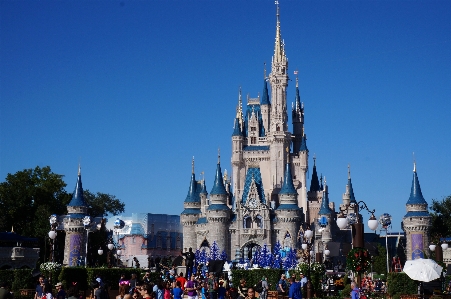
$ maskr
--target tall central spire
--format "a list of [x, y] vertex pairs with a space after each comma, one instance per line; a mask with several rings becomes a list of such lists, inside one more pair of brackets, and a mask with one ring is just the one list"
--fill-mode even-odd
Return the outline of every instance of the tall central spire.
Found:
[[278, 1], [275, 1], [277, 10], [276, 17], [276, 34], [275, 43], [274, 56], [273, 61], [276, 62], [282, 62], [282, 57], [285, 56], [284, 49], [283, 41], [281, 36], [280, 21], [279, 5]]

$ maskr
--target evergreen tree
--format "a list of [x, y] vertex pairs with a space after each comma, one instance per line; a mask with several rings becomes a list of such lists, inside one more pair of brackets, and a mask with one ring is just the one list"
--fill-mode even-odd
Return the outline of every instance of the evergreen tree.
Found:
[[195, 254], [195, 265], [196, 267], [200, 264], [199, 259], [200, 261], [200, 256], [201, 254], [199, 249], [196, 249]]
[[219, 260], [220, 258], [219, 248], [215, 240], [211, 245], [210, 252], [209, 260]]
[[261, 248], [259, 247], [258, 249], [257, 247], [253, 256], [253, 265], [260, 265], [261, 261]]
[[221, 253], [221, 254], [219, 259], [225, 261], [227, 261], [227, 255], [224, 249]]
[[280, 269], [282, 265], [282, 260], [280, 252], [281, 248], [280, 242], [278, 240], [273, 249], [273, 254], [272, 252], [273, 257], [272, 264], [272, 268], [276, 269]]
[[199, 264], [206, 264], [206, 263], [208, 260], [208, 255], [205, 249], [202, 249], [201, 254], [200, 252]]
[[264, 244], [264, 245], [260, 253], [260, 262], [259, 264], [261, 268], [270, 267], [272, 264], [272, 259], [270, 250], [268, 248], [267, 244]]
[[287, 255], [283, 263], [283, 268], [287, 270], [293, 269], [296, 267], [297, 263], [296, 252], [294, 249], [290, 249], [287, 253]]

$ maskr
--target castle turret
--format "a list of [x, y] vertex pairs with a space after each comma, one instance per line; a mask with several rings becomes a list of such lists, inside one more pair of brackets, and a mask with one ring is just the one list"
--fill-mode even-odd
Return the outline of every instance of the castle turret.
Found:
[[[279, 200], [280, 204], [275, 211], [277, 221], [274, 228], [279, 231], [279, 234], [275, 234], [277, 240], [274, 240], [274, 244], [278, 241], [282, 244], [287, 243], [285, 240], [289, 235], [292, 241], [290, 247], [294, 246], [295, 241], [302, 218], [302, 210], [298, 207], [297, 200], [297, 192], [294, 187], [290, 162], [288, 157], [287, 162], [285, 166], [284, 179], [282, 187], [279, 193]], [[287, 147], [287, 155], [289, 153]]]
[[420, 258], [424, 258], [424, 254], [423, 251], [427, 249], [429, 245], [429, 230], [431, 226], [431, 217], [428, 211], [428, 205], [423, 196], [421, 190], [417, 174], [415, 161], [414, 163], [413, 176], [410, 196], [406, 204], [407, 213], [403, 218], [403, 230], [405, 231], [407, 243], [406, 245], [407, 255], [407, 259], [410, 260]]
[[[295, 103], [292, 109], [292, 113], [293, 135], [293, 152], [296, 153], [300, 152], [302, 150], [306, 150], [306, 143], [302, 141], [304, 141], [304, 126], [303, 128], [304, 120], [304, 110], [300, 101], [299, 88], [298, 82], [298, 78], [296, 75], [296, 92]], [[301, 145], [303, 145], [303, 149], [301, 149]]]
[[236, 115], [234, 125], [234, 130], [232, 136], [232, 156], [231, 160], [232, 164], [232, 181], [234, 185], [232, 189], [236, 192], [242, 192], [244, 182], [240, 179], [242, 178], [240, 171], [244, 166], [243, 159], [244, 133], [244, 123], [242, 109], [241, 89], [240, 88], [238, 104], [236, 110]]
[[193, 156], [192, 165], [192, 173], [188, 193], [185, 199], [184, 204], [184, 209], [181, 215], [180, 220], [183, 226], [184, 244], [184, 248], [197, 248], [196, 240], [197, 240], [196, 235], [195, 226], [201, 214], [201, 208], [200, 187], [198, 183], [195, 178], [194, 167], [194, 158]]
[[207, 218], [209, 226], [208, 239], [211, 244], [215, 240], [221, 250], [225, 250], [229, 257], [230, 255], [230, 246], [228, 242], [230, 238], [228, 228], [231, 212], [231, 211], [227, 204], [228, 200], [228, 195], [224, 183], [220, 163], [220, 157], [218, 153], [218, 162], [214, 184], [210, 193], [210, 204], [207, 209]]
[[322, 198], [321, 207], [318, 213], [318, 220], [317, 224], [319, 229], [317, 231], [321, 232], [321, 237], [322, 241], [327, 243], [328, 242], [332, 240], [331, 225], [332, 215], [333, 217], [334, 212], [330, 207], [329, 199], [328, 194], [328, 187], [326, 183], [326, 180], [324, 178], [323, 200]]
[[86, 250], [85, 246], [86, 242], [86, 235], [84, 232], [83, 218], [86, 217], [88, 208], [83, 195], [83, 190], [81, 176], [81, 167], [79, 166], [76, 185], [70, 202], [67, 207], [68, 213], [65, 219], [64, 228], [66, 233], [65, 240], [65, 247], [63, 264], [70, 266], [78, 266], [80, 261], [86, 254]]
[[264, 83], [262, 95], [260, 106], [261, 104], [261, 109], [263, 124], [264, 128], [266, 132], [269, 132], [270, 128], [270, 113], [271, 105], [269, 99], [269, 94], [268, 90], [266, 74], [266, 70], [265, 69], [264, 79]]
[[308, 203], [308, 209], [306, 215], [306, 222], [310, 224], [314, 223], [318, 216], [319, 210], [321, 206], [321, 203], [323, 199], [323, 193], [318, 176], [316, 164], [316, 156], [313, 157], [314, 162], [311, 179], [310, 188], [307, 193]]

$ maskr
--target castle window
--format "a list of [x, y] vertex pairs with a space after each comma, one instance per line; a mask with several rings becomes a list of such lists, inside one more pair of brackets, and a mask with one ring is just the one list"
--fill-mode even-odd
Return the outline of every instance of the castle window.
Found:
[[251, 144], [256, 144], [257, 142], [257, 141], [256, 137], [251, 137]]
[[252, 226], [252, 221], [251, 217], [248, 216], [244, 219], [245, 223], [245, 228], [251, 228]]
[[256, 131], [256, 127], [251, 127], [251, 131]]

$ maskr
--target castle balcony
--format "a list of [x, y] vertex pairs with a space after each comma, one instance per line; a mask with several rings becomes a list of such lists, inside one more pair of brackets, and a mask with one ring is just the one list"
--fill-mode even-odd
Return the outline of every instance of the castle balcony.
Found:
[[241, 232], [243, 236], [249, 237], [253, 237], [257, 238], [257, 237], [261, 238], [265, 237], [265, 229], [259, 228], [243, 228]]
[[267, 142], [267, 137], [258, 137], [258, 139], [259, 143], [266, 142]]

